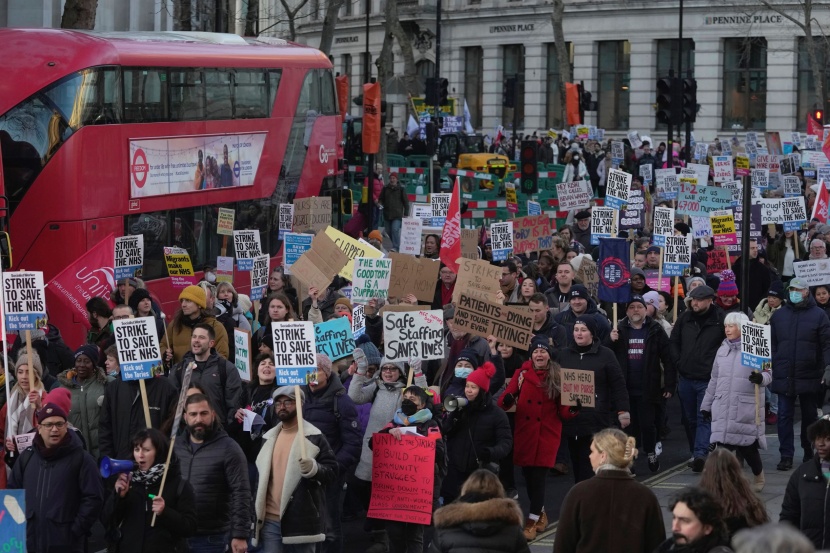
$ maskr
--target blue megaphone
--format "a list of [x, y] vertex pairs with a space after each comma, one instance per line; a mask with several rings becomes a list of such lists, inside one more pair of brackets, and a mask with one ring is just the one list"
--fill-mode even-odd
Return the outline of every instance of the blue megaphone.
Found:
[[103, 478], [109, 478], [112, 474], [126, 473], [134, 470], [139, 466], [132, 460], [122, 460], [114, 459], [105, 456], [100, 463], [100, 473]]

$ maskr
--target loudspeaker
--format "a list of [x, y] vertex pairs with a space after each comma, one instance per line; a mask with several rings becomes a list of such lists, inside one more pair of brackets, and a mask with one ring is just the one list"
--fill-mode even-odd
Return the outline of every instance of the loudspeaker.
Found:
[[444, 409], [449, 412], [464, 408], [469, 404], [469, 400], [464, 397], [457, 397], [452, 395], [448, 395], [443, 402]]
[[139, 466], [132, 460], [123, 460], [113, 459], [109, 457], [105, 457], [101, 460], [100, 467], [100, 472], [103, 478], [109, 478], [112, 474], [126, 473], [134, 470]]

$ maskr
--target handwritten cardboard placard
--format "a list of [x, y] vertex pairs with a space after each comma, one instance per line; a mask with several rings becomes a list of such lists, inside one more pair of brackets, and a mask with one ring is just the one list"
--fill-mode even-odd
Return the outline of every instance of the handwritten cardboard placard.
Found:
[[594, 372], [589, 370], [581, 370], [565, 368], [563, 367], [560, 372], [561, 380], [561, 393], [562, 405], [576, 406], [578, 399], [582, 407], [595, 407], [595, 395]]
[[383, 313], [384, 353], [387, 359], [395, 361], [402, 360], [419, 359], [423, 360], [444, 359], [445, 355], [445, 344], [443, 314], [443, 310], [423, 310], [407, 312], [387, 312]]
[[724, 270], [729, 269], [728, 254], [726, 250], [720, 249], [713, 249], [708, 252], [707, 261], [707, 273], [712, 274], [721, 272]]
[[348, 260], [346, 264], [339, 273], [344, 279], [351, 280], [354, 272], [354, 260], [359, 257], [370, 258], [379, 258], [383, 257], [383, 253], [365, 242], [355, 239], [340, 231], [329, 226], [325, 229], [325, 233], [346, 256]]
[[392, 269], [392, 260], [385, 258], [369, 258], [359, 257], [354, 260], [354, 274], [351, 279], [352, 283], [352, 289], [351, 302], [364, 304], [373, 299], [384, 299], [388, 297], [389, 286]]
[[250, 332], [244, 329], [234, 328], [233, 338], [234, 340], [234, 364], [242, 381], [247, 382], [251, 382], [252, 369], [250, 343]]
[[331, 224], [331, 218], [332, 206], [331, 197], [312, 197], [304, 198], [294, 199], [293, 203], [294, 209], [294, 215], [292, 228], [294, 232], [314, 232], [325, 229]]
[[593, 298], [596, 298], [598, 293], [599, 281], [597, 266], [596, 262], [592, 260], [587, 256], [583, 256], [582, 260], [579, 267], [576, 272], [576, 278], [583, 283]]
[[500, 290], [501, 267], [482, 260], [459, 259], [459, 270], [456, 281], [453, 296], [453, 302], [458, 303], [462, 292], [472, 297], [482, 298], [498, 303], [496, 296]]
[[5, 301], [4, 309], [7, 331], [32, 330], [45, 326], [46, 322], [46, 306], [44, 288], [43, 273], [38, 271], [16, 271], [14, 272], [3, 272], [4, 301]]
[[117, 280], [134, 277], [140, 272], [143, 266], [144, 254], [144, 235], [127, 235], [115, 239], [114, 264], [114, 278]]
[[577, 209], [588, 208], [592, 197], [592, 192], [589, 184], [584, 181], [578, 181], [574, 182], [565, 182], [557, 184], [557, 196], [560, 211], [569, 211]]
[[490, 335], [494, 335], [500, 343], [527, 350], [532, 338], [533, 316], [521, 310], [488, 301], [484, 299], [471, 297], [462, 292], [455, 311], [454, 324], [457, 328], [486, 339]]
[[140, 317], [131, 319], [118, 319], [112, 321], [113, 330], [118, 356], [122, 380], [126, 381], [152, 378], [163, 373], [159, 343], [154, 317]]
[[326, 289], [331, 283], [336, 275], [343, 270], [349, 260], [346, 256], [328, 235], [324, 233], [319, 233], [312, 239], [311, 248], [304, 252], [291, 266], [291, 270], [298, 280], [308, 288], [316, 288], [321, 291]]
[[478, 249], [479, 231], [475, 229], [461, 229], [461, 235], [462, 257], [469, 259], [479, 259]]
[[440, 261], [391, 252], [389, 256], [392, 262], [388, 296], [400, 299], [412, 293], [420, 302], [429, 303], [433, 302], [440, 266]]
[[177, 288], [184, 288], [188, 286], [196, 284], [197, 280], [195, 276], [189, 254], [186, 249], [178, 247], [164, 247], [164, 256], [168, 274], [171, 280], [172, 287]]
[[271, 322], [271, 329], [273, 338], [276, 374], [276, 380], [279, 385], [306, 385], [316, 371], [316, 346], [314, 324], [307, 321], [293, 321], [289, 322]]
[[520, 217], [513, 220], [513, 255], [523, 254], [550, 248], [543, 248], [544, 242], [551, 237], [550, 218], [546, 215]]
[[235, 257], [236, 255], [238, 269], [241, 271], [250, 271], [255, 257], [262, 255], [262, 251], [260, 239], [260, 235], [258, 230], [233, 230]]
[[217, 220], [217, 234], [225, 236], [232, 236], [235, 224], [235, 210], [228, 208], [219, 208]]
[[340, 359], [351, 355], [355, 348], [355, 343], [351, 323], [347, 317], [338, 317], [322, 323], [315, 324], [316, 352], [327, 355], [332, 361]]

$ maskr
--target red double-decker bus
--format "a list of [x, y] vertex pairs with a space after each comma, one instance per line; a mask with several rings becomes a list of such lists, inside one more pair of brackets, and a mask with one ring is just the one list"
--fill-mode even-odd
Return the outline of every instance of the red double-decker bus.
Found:
[[[108, 235], [143, 234], [145, 249], [143, 277], [171, 314], [178, 291], [169, 287], [162, 251], [166, 245], [186, 248], [197, 270], [220, 255], [223, 238], [215, 233], [219, 207], [235, 210], [235, 229], [259, 229], [263, 250], [276, 257], [281, 247], [277, 225], [279, 205], [297, 198], [328, 194], [338, 187], [338, 161], [342, 156], [342, 130], [330, 60], [320, 51], [280, 40], [208, 33], [101, 33], [61, 30], [0, 29], [3, 77], [0, 81], [0, 141], [8, 220], [16, 268], [43, 271], [46, 282]], [[82, 333], [80, 313], [51, 307], [50, 318], [77, 344]], [[243, 290], [250, 284], [245, 272], [237, 282]], [[226, 255], [233, 256], [232, 239]]]

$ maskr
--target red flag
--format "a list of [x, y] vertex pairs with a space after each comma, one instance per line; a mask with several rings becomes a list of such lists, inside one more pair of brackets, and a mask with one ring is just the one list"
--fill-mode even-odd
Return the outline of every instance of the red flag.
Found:
[[817, 136], [819, 140], [823, 139], [823, 128], [821, 124], [813, 117], [813, 112], [809, 111], [807, 117], [807, 134]]
[[830, 203], [830, 194], [828, 194], [828, 189], [823, 179], [819, 183], [819, 189], [815, 200], [811, 217], [811, 220], [817, 220], [826, 225], [828, 221], [828, 206]]
[[459, 266], [457, 260], [462, 257], [460, 225], [460, 200], [459, 181], [457, 177], [452, 194], [442, 235], [440, 252], [439, 256], [441, 261], [455, 273], [458, 273]]

